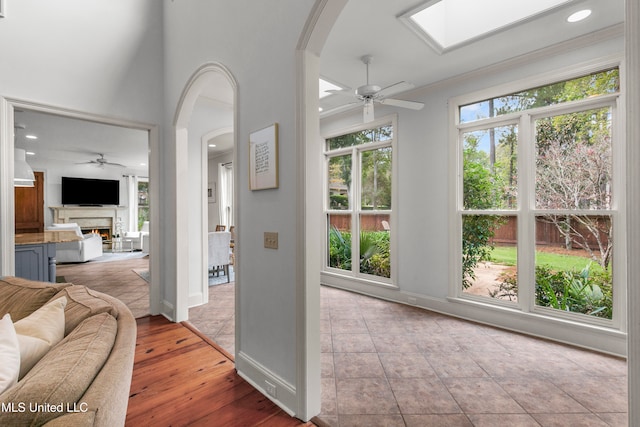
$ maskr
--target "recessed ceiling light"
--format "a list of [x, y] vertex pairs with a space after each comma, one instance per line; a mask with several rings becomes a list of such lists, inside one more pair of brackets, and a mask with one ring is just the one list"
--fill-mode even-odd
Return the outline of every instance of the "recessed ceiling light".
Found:
[[323, 108], [321, 107], [319, 107], [319, 112], [322, 112], [323, 110]]
[[208, 147], [213, 148], [217, 147], [216, 146], [216, 144], [209, 144]]
[[26, 155], [30, 155], [32, 156], [36, 154], [35, 152], [30, 151], [26, 151]]
[[146, 166], [146, 163], [141, 163], [138, 165], [142, 166]]
[[570, 15], [567, 19], [568, 22], [573, 23], [578, 22], [585, 19], [589, 16], [591, 15], [592, 11], [589, 9], [585, 9], [576, 12]]
[[26, 137], [25, 138], [33, 140], [39, 139], [38, 138], [36, 135], [28, 134], [24, 136]]

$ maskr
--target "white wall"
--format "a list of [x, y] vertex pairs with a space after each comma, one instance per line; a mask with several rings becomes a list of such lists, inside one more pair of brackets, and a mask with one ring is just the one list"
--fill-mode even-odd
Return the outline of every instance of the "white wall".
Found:
[[162, 107], [162, 66], [161, 5], [155, 0], [141, 0], [133, 2], [127, 0], [97, 1], [70, 0], [62, 2], [51, 2], [43, 0], [8, 1], [5, 19], [0, 19], [0, 67], [2, 74], [0, 81], [0, 95], [97, 114], [102, 114], [156, 124]]
[[[279, 171], [280, 185], [278, 189], [251, 192], [248, 188], [247, 162], [241, 161], [236, 166], [239, 210], [237, 216], [241, 242], [238, 247], [239, 273], [243, 280], [237, 289], [240, 311], [237, 325], [240, 329], [236, 360], [239, 371], [248, 372], [252, 367], [263, 373], [268, 372], [295, 393], [296, 372], [296, 271], [299, 255], [296, 251], [296, 159], [295, 117], [296, 45], [312, 5], [312, 0], [286, 0], [266, 3], [243, 0], [231, 2], [165, 2], [166, 45], [165, 56], [167, 123], [172, 123], [179, 98], [191, 75], [203, 64], [213, 62], [223, 64], [237, 80], [239, 90], [237, 108], [239, 119], [237, 141], [249, 141], [249, 133], [277, 122], [280, 127], [279, 151], [280, 165]], [[279, 250], [262, 248], [264, 231], [279, 232]], [[237, 159], [248, 159], [248, 144], [240, 143], [237, 148]], [[177, 172], [168, 156], [164, 164], [168, 177]], [[180, 298], [166, 289], [163, 297], [172, 302]], [[168, 141], [175, 139], [168, 125], [164, 131]], [[167, 193], [183, 191], [174, 188], [167, 182]], [[251, 372], [249, 378], [264, 386]]]

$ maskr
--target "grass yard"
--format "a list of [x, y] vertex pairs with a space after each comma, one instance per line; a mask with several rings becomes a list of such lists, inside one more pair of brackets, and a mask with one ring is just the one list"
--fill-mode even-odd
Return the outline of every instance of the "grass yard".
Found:
[[[581, 271], [591, 260], [583, 256], [571, 255], [557, 253], [545, 251], [536, 251], [536, 265], [545, 265], [556, 271], [570, 271], [568, 270]], [[496, 246], [491, 254], [491, 261], [503, 265], [515, 266], [517, 259], [516, 248], [511, 246]], [[591, 271], [596, 272], [601, 272], [602, 268], [595, 262], [591, 263]]]

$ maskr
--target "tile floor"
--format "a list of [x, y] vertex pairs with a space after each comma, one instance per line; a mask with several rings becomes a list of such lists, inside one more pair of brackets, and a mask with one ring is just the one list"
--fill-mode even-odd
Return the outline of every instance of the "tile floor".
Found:
[[235, 287], [233, 282], [229, 283], [224, 283], [209, 287], [209, 303], [205, 305], [194, 307], [189, 309], [189, 321], [200, 331], [224, 349], [231, 355], [235, 355]]
[[[627, 426], [627, 363], [621, 359], [476, 324], [412, 307], [371, 298], [337, 289], [323, 287], [321, 291], [322, 409], [316, 423], [338, 427], [357, 426], [509, 426]], [[132, 307], [132, 311], [144, 314], [144, 281], [136, 274], [125, 270], [139, 268], [134, 260], [121, 267], [102, 265], [106, 270], [96, 278], [95, 266], [59, 269], [69, 281], [94, 283], [96, 289], [116, 296]], [[190, 309], [190, 320], [198, 328], [233, 355], [234, 349], [234, 287], [233, 283], [210, 287], [210, 304]]]
[[335, 426], [627, 426], [627, 399], [626, 362], [620, 359], [476, 324], [412, 307], [371, 298], [333, 288], [323, 287], [321, 293], [322, 383], [322, 412], [318, 419]]

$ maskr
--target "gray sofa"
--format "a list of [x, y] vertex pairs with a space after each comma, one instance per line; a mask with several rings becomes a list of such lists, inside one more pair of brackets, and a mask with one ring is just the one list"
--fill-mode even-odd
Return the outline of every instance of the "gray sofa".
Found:
[[[0, 394], [0, 419], [0, 426], [98, 426], [111, 427], [124, 425], [130, 389], [136, 340], [136, 321], [128, 308], [119, 300], [87, 288], [66, 283], [62, 284], [39, 282], [13, 277], [1, 277], [0, 282], [0, 318], [9, 312], [14, 323], [30, 314], [48, 302], [61, 297], [68, 299], [64, 309], [65, 323], [65, 337], [48, 351], [17, 383]], [[30, 408], [30, 402], [34, 402], [42, 406]], [[64, 408], [61, 413], [56, 408]]]

